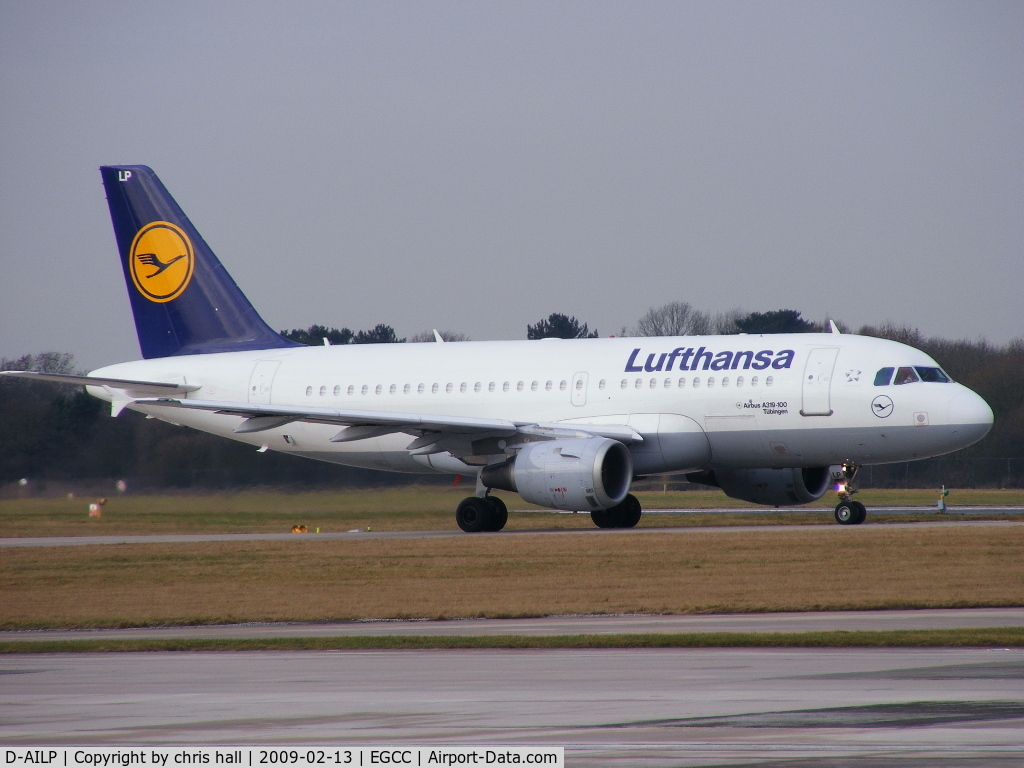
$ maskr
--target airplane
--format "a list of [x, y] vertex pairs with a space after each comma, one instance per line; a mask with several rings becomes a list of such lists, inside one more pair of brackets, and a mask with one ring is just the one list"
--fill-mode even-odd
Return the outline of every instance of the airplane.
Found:
[[100, 168], [143, 359], [107, 366], [83, 376], [7, 371], [1, 375], [84, 385], [91, 395], [110, 402], [112, 417], [127, 409], [269, 450], [350, 466], [409, 473], [441, 473], [476, 477], [476, 493], [457, 504], [456, 522], [464, 532], [501, 531], [509, 511], [492, 489], [516, 492], [528, 502], [557, 510], [589, 513], [598, 528], [629, 528], [640, 522], [642, 507], [630, 490], [637, 477], [683, 472], [689, 480], [722, 489], [730, 497], [769, 506], [802, 505], [819, 499], [833, 486], [840, 492], [834, 519], [847, 526], [865, 522], [866, 507], [851, 496], [857, 471], [864, 465], [907, 461], [940, 455], [974, 444], [990, 431], [994, 414], [982, 397], [952, 379], [923, 351], [892, 341], [841, 333], [833, 322], [830, 333], [464, 342], [430, 343], [304, 346], [284, 338], [264, 322], [153, 171], [145, 165]]

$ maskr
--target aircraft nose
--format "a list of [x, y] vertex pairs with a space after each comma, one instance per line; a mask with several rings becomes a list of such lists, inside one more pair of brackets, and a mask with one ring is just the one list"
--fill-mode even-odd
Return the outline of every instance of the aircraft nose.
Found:
[[969, 445], [983, 438], [991, 429], [993, 422], [993, 413], [987, 402], [973, 391], [967, 390], [953, 397], [948, 406], [948, 423], [952, 426], [958, 427], [957, 431], [960, 436], [967, 440], [963, 445]]

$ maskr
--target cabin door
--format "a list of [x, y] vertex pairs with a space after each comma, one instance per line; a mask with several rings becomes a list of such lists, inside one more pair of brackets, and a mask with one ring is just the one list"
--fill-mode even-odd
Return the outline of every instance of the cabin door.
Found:
[[830, 390], [833, 372], [839, 349], [833, 347], [812, 349], [806, 364], [803, 377], [801, 416], [829, 416], [833, 413], [830, 403]]

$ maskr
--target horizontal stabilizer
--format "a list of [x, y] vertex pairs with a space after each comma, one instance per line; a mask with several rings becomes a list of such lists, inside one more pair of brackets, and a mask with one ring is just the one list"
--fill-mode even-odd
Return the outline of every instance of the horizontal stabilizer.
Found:
[[144, 381], [74, 375], [42, 373], [29, 371], [2, 371], [0, 376], [5, 376], [37, 381], [45, 381], [63, 384], [91, 386], [103, 386], [116, 390], [122, 390], [142, 396], [184, 394], [201, 389], [201, 385], [167, 382]]

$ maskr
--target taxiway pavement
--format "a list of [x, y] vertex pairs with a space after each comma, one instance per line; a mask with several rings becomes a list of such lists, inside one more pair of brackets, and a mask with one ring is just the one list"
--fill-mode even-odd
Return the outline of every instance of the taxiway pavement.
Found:
[[1018, 766], [1024, 763], [1024, 649], [606, 649], [592, 650], [40, 654], [7, 655], [0, 659], [3, 693], [0, 744], [204, 745], [251, 744], [380, 745], [562, 745], [570, 766], [750, 765], [876, 767]]
[[[340, 540], [403, 539], [419, 539], [463, 537], [468, 535], [461, 531], [453, 529], [425, 531], [378, 531], [356, 530], [341, 532], [311, 533], [259, 533], [183, 534], [29, 537], [14, 537], [0, 538], [0, 548], [84, 546], [97, 545], [217, 542], [300, 541], [310, 542]], [[626, 529], [600, 529], [596, 528], [507, 530], [495, 533], [468, 534], [474, 536], [575, 535], [633, 535], [654, 533], [682, 535], [713, 532], [744, 532], [774, 530], [830, 530], [833, 526], [793, 524], [782, 526], [749, 525], [682, 527], [645, 527]], [[884, 523], [886, 529], [913, 527], [958, 526], [986, 527], [997, 526], [1024, 526], [1024, 521], [1010, 520], [942, 520], [910, 523]], [[1016, 513], [1014, 508], [997, 508], [1003, 513]], [[660, 510], [661, 514], [668, 514], [672, 510]], [[846, 530], [836, 524], [835, 530]], [[692, 512], [710, 512], [707, 510], [696, 510]], [[737, 510], [709, 510], [716, 512]]]
[[391, 620], [308, 623], [253, 623], [218, 625], [66, 630], [0, 631], [0, 641], [34, 641], [170, 639], [248, 639], [371, 636], [504, 636], [517, 635], [540, 636], [590, 634], [672, 634], [677, 633], [859, 631], [962, 629], [975, 628], [1024, 627], [1024, 608], [982, 608], [978, 609], [950, 609], [770, 613], [759, 614], [562, 616], [518, 619]]

